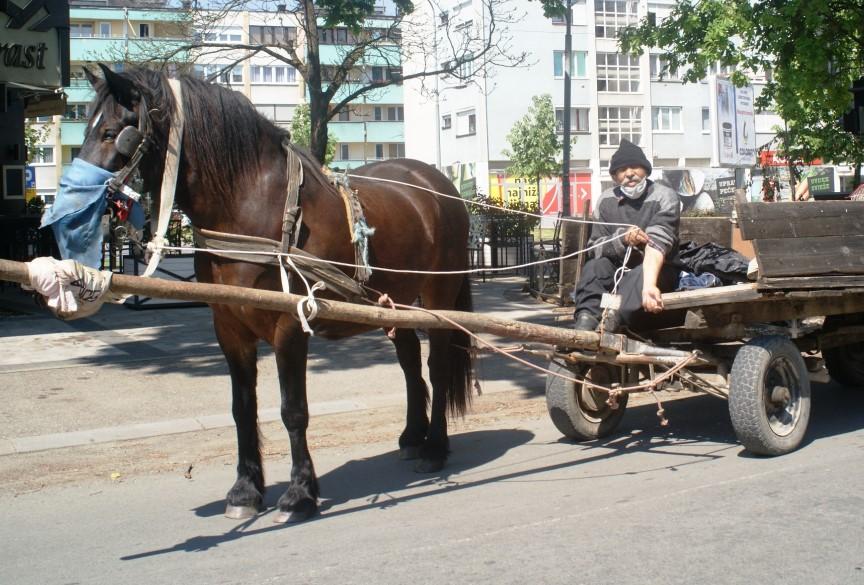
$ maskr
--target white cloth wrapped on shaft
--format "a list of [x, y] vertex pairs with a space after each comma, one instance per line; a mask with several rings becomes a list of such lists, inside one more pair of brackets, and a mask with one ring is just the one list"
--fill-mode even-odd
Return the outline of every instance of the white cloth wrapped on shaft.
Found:
[[106, 296], [109, 290], [112, 273], [108, 271], [100, 271], [83, 265], [73, 260], [59, 260], [49, 257], [39, 257], [27, 263], [30, 284], [33, 289], [46, 298], [47, 306], [58, 317], [65, 320], [71, 320], [89, 316], [97, 312], [105, 300], [109, 300]]

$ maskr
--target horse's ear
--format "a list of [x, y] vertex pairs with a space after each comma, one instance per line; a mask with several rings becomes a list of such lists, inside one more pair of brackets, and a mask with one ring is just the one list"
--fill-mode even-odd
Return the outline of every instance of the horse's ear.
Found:
[[99, 66], [103, 73], [109, 92], [117, 102], [129, 110], [133, 110], [141, 98], [140, 93], [133, 83], [128, 79], [114, 72], [106, 66], [100, 63]]
[[87, 80], [91, 85], [94, 89], [97, 88], [98, 84], [101, 83], [101, 79], [92, 72], [89, 67], [84, 66], [86, 67], [82, 67], [85, 76]]

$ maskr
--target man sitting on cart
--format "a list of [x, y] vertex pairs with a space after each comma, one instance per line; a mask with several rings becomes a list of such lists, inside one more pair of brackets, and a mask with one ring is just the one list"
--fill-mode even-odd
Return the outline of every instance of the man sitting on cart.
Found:
[[[593, 204], [593, 221], [602, 222], [593, 224], [588, 244], [593, 257], [585, 264], [575, 292], [575, 329], [580, 330], [598, 330], [602, 315], [601, 301], [603, 294], [613, 291], [617, 271], [624, 266], [628, 248], [632, 248], [624, 271], [617, 289], [620, 300], [620, 308], [609, 310], [603, 325], [605, 331], [614, 332], [622, 326], [630, 325], [634, 315], [642, 310], [656, 314], [663, 310], [661, 293], [676, 290], [679, 269], [667, 262], [675, 258], [679, 240], [680, 203], [676, 192], [663, 184], [647, 179], [653, 168], [640, 147], [623, 138], [621, 144], [610, 160], [610, 173], [616, 185], [602, 193]], [[619, 224], [625, 224], [636, 227], [625, 227]]]

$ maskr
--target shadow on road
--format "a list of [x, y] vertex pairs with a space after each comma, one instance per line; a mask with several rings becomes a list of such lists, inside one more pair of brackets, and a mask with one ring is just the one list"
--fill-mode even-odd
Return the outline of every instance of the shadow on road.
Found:
[[[705, 395], [663, 403], [670, 424], [663, 428], [658, 422], [656, 405], [648, 404], [628, 409], [618, 434], [601, 440], [573, 444], [572, 456], [557, 454], [548, 457], [525, 459], [497, 468], [488, 466], [509, 451], [536, 439], [531, 431], [516, 429], [465, 432], [451, 437], [452, 457], [442, 474], [426, 476], [415, 474], [412, 462], [398, 460], [396, 450], [363, 459], [348, 461], [320, 477], [322, 489], [321, 515], [317, 522], [372, 509], [385, 509], [422, 499], [507, 481], [534, 482], [563, 481], [581, 482], [602, 477], [636, 476], [702, 464], [745, 453], [736, 440], [725, 402]], [[834, 384], [815, 384], [813, 395], [813, 413], [807, 438], [802, 448], [813, 442], [864, 428], [864, 391], [844, 389]], [[223, 534], [194, 537], [169, 547], [126, 556], [123, 561], [174, 552], [194, 552], [210, 550], [228, 542], [291, 527], [279, 525], [251, 528], [260, 516], [239, 524]], [[658, 460], [658, 466], [629, 468], [626, 455], [649, 453], [674, 456], [676, 461]], [[221, 500], [205, 504], [193, 510], [196, 515], [206, 517], [222, 515], [225, 503]], [[289, 484], [284, 482], [270, 487], [266, 502], [271, 509]], [[608, 467], [591, 474], [591, 463], [620, 459], [620, 468], [610, 472]], [[535, 476], [568, 468], [581, 473], [550, 479]]]

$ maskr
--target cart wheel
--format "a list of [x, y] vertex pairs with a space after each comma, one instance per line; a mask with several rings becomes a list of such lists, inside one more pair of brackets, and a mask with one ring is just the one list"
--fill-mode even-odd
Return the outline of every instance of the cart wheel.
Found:
[[810, 413], [810, 389], [809, 378], [805, 363], [798, 349], [788, 338], [781, 336], [762, 336], [753, 339], [739, 349], [732, 365], [729, 395], [729, 409], [732, 423], [739, 441], [752, 453], [764, 455], [779, 455], [791, 452], [799, 445], [806, 431]]
[[[576, 440], [589, 440], [604, 437], [615, 431], [625, 413], [628, 395], [619, 396], [617, 409], [606, 404], [607, 396], [605, 392], [587, 389], [583, 385], [550, 374], [547, 378], [546, 389], [547, 408], [553, 423], [560, 432], [567, 437]], [[549, 366], [550, 371], [573, 377], [589, 379], [600, 385], [607, 386], [620, 378], [618, 367], [600, 363], [590, 366], [586, 365], [570, 366], [562, 360], [553, 359]]]
[[[864, 387], [864, 342], [857, 342], [851, 344], [825, 349], [821, 352], [830, 376], [836, 381], [844, 386], [855, 387]], [[842, 316], [828, 316], [822, 329], [827, 330], [835, 329], [842, 324], [859, 324], [863, 321], [859, 315], [851, 316], [846, 315]]]

